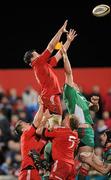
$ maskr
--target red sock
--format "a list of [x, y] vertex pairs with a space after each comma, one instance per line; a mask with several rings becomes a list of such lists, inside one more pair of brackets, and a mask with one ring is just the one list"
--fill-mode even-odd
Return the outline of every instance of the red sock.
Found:
[[87, 176], [88, 174], [88, 170], [82, 167], [81, 167], [79, 171], [79, 175], [80, 174], [84, 176]]

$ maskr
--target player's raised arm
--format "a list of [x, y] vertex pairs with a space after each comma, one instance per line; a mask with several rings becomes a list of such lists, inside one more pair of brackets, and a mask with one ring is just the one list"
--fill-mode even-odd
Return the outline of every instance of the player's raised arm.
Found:
[[111, 168], [111, 164], [109, 163], [103, 163], [102, 165], [102, 162], [99, 166], [96, 161], [96, 164], [93, 160], [93, 153], [91, 156], [87, 157], [82, 157], [82, 161], [87, 163], [88, 164], [96, 170], [104, 175], [106, 175], [109, 171], [110, 173]]
[[47, 122], [51, 115], [50, 114], [48, 108], [43, 115], [43, 117], [39, 124], [39, 125], [36, 131], [37, 134], [42, 135], [42, 134]]
[[[75, 30], [74, 29], [70, 29], [69, 33], [67, 35], [67, 39], [64, 45], [63, 46], [65, 49], [67, 51], [71, 43], [75, 38], [77, 35]], [[62, 57], [61, 50], [61, 49], [56, 53], [55, 57], [58, 62]]]
[[66, 83], [71, 86], [73, 86], [74, 82], [73, 84], [73, 78], [71, 66], [69, 61], [67, 53], [64, 47], [65, 46], [62, 46], [61, 50], [62, 56], [63, 54], [64, 67], [66, 79], [65, 78], [65, 83]]
[[68, 20], [67, 22], [67, 19], [63, 25], [56, 34], [53, 38], [49, 43], [47, 47], [47, 48], [51, 53], [53, 51], [56, 45], [59, 41], [63, 32], [67, 32], [66, 28]]
[[43, 103], [40, 97], [41, 96], [38, 97], [39, 109], [34, 118], [33, 123], [36, 128], [38, 128], [40, 124], [41, 120], [42, 122], [43, 114]]
[[89, 105], [90, 110], [97, 112], [99, 109], [99, 97], [97, 96], [92, 96], [91, 99], [91, 101]]

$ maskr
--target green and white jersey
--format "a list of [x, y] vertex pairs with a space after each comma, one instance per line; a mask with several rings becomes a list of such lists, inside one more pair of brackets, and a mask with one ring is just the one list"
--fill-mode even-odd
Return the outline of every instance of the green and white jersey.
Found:
[[79, 119], [81, 124], [85, 123], [88, 124], [93, 124], [93, 122], [90, 114], [89, 107], [89, 103], [83, 95], [78, 91], [72, 87], [67, 84], [66, 83], [64, 87], [63, 98], [69, 113], [71, 114], [75, 114]]

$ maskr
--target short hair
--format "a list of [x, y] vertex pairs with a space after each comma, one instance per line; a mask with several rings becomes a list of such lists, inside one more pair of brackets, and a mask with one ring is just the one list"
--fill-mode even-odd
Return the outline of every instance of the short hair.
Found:
[[74, 115], [70, 115], [69, 118], [69, 124], [72, 131], [75, 130], [77, 130], [79, 126], [79, 119]]
[[27, 51], [24, 56], [24, 58], [23, 58], [25, 63], [28, 64], [32, 63], [31, 62], [31, 58], [33, 57], [33, 54], [32, 53], [37, 50], [33, 49], [28, 51]]
[[111, 142], [111, 129], [107, 129], [99, 133], [100, 135], [105, 134], [107, 135], [107, 142]]
[[49, 119], [49, 123], [57, 124], [61, 126], [62, 118], [62, 116], [60, 115], [54, 114], [53, 113]]
[[23, 132], [22, 133], [22, 128], [21, 123], [24, 121], [20, 120], [16, 123], [15, 129], [16, 130], [14, 130], [16, 135], [21, 136]]

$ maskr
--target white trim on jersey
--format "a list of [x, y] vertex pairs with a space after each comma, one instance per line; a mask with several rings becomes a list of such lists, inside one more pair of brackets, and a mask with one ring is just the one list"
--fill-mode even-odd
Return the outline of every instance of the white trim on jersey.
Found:
[[54, 164], [53, 171], [54, 172], [55, 172], [57, 168], [58, 160], [56, 160]]
[[31, 170], [27, 170], [27, 175], [26, 180], [31, 180]]
[[55, 178], [60, 180], [64, 180], [63, 179], [55, 175]]
[[82, 108], [80, 107], [76, 104], [75, 106], [75, 110], [74, 114], [79, 118], [79, 123], [85, 123], [85, 118]]
[[50, 101], [52, 104], [53, 106], [55, 104], [54, 97], [55, 99], [55, 95], [53, 95], [50, 97]]

